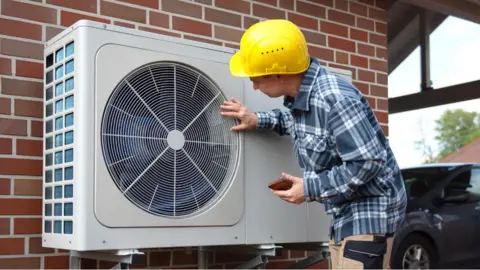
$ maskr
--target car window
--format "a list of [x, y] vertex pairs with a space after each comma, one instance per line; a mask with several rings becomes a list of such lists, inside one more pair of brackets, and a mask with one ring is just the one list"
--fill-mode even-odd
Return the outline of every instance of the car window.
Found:
[[414, 197], [418, 198], [426, 194], [430, 190], [443, 178], [448, 174], [448, 170], [441, 168], [424, 168], [420, 169], [413, 169], [401, 171], [403, 176], [408, 197]]
[[476, 197], [480, 197], [480, 169], [473, 169], [461, 173], [445, 187], [445, 196], [452, 196], [467, 192]]

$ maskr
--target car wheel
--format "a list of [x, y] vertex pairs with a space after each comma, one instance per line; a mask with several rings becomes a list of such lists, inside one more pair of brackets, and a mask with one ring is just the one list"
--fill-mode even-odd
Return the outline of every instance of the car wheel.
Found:
[[437, 264], [437, 252], [428, 239], [420, 235], [416, 234], [412, 234], [405, 239], [399, 246], [395, 254], [393, 254], [392, 269], [432, 269], [436, 268]]

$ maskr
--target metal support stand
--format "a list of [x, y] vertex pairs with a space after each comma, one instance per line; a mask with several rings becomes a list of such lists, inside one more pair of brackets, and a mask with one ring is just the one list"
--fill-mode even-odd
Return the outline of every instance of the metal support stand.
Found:
[[81, 259], [83, 258], [113, 262], [119, 263], [113, 269], [128, 269], [129, 264], [131, 264], [135, 262], [139, 255], [143, 255], [145, 254], [135, 249], [130, 249], [128, 250], [100, 251], [89, 251], [85, 252], [81, 251], [70, 251], [69, 265], [69, 269], [81, 269]]
[[236, 267], [235, 269], [264, 269], [266, 264], [268, 261], [268, 257], [264, 255], [260, 255]]

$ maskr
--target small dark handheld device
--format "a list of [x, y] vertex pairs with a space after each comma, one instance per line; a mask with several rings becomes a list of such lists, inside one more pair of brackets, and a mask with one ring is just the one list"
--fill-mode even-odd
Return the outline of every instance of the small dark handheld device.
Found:
[[271, 189], [276, 190], [288, 190], [292, 187], [293, 183], [291, 181], [281, 178], [269, 183], [268, 187]]

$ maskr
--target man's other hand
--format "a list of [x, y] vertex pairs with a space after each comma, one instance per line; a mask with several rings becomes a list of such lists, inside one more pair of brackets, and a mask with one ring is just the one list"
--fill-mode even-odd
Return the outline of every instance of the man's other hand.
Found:
[[285, 173], [281, 173], [283, 178], [292, 182], [292, 187], [288, 190], [272, 190], [272, 193], [276, 195], [282, 199], [288, 202], [296, 204], [300, 204], [304, 202], [305, 201], [304, 190], [304, 182], [302, 178], [292, 176]]
[[240, 120], [240, 124], [231, 128], [230, 131], [238, 131], [252, 129], [256, 127], [257, 123], [257, 118], [256, 114], [248, 110], [248, 108], [237, 100], [238, 99], [233, 98], [232, 101], [224, 101], [224, 105], [220, 106], [222, 110], [221, 115], [234, 117]]

